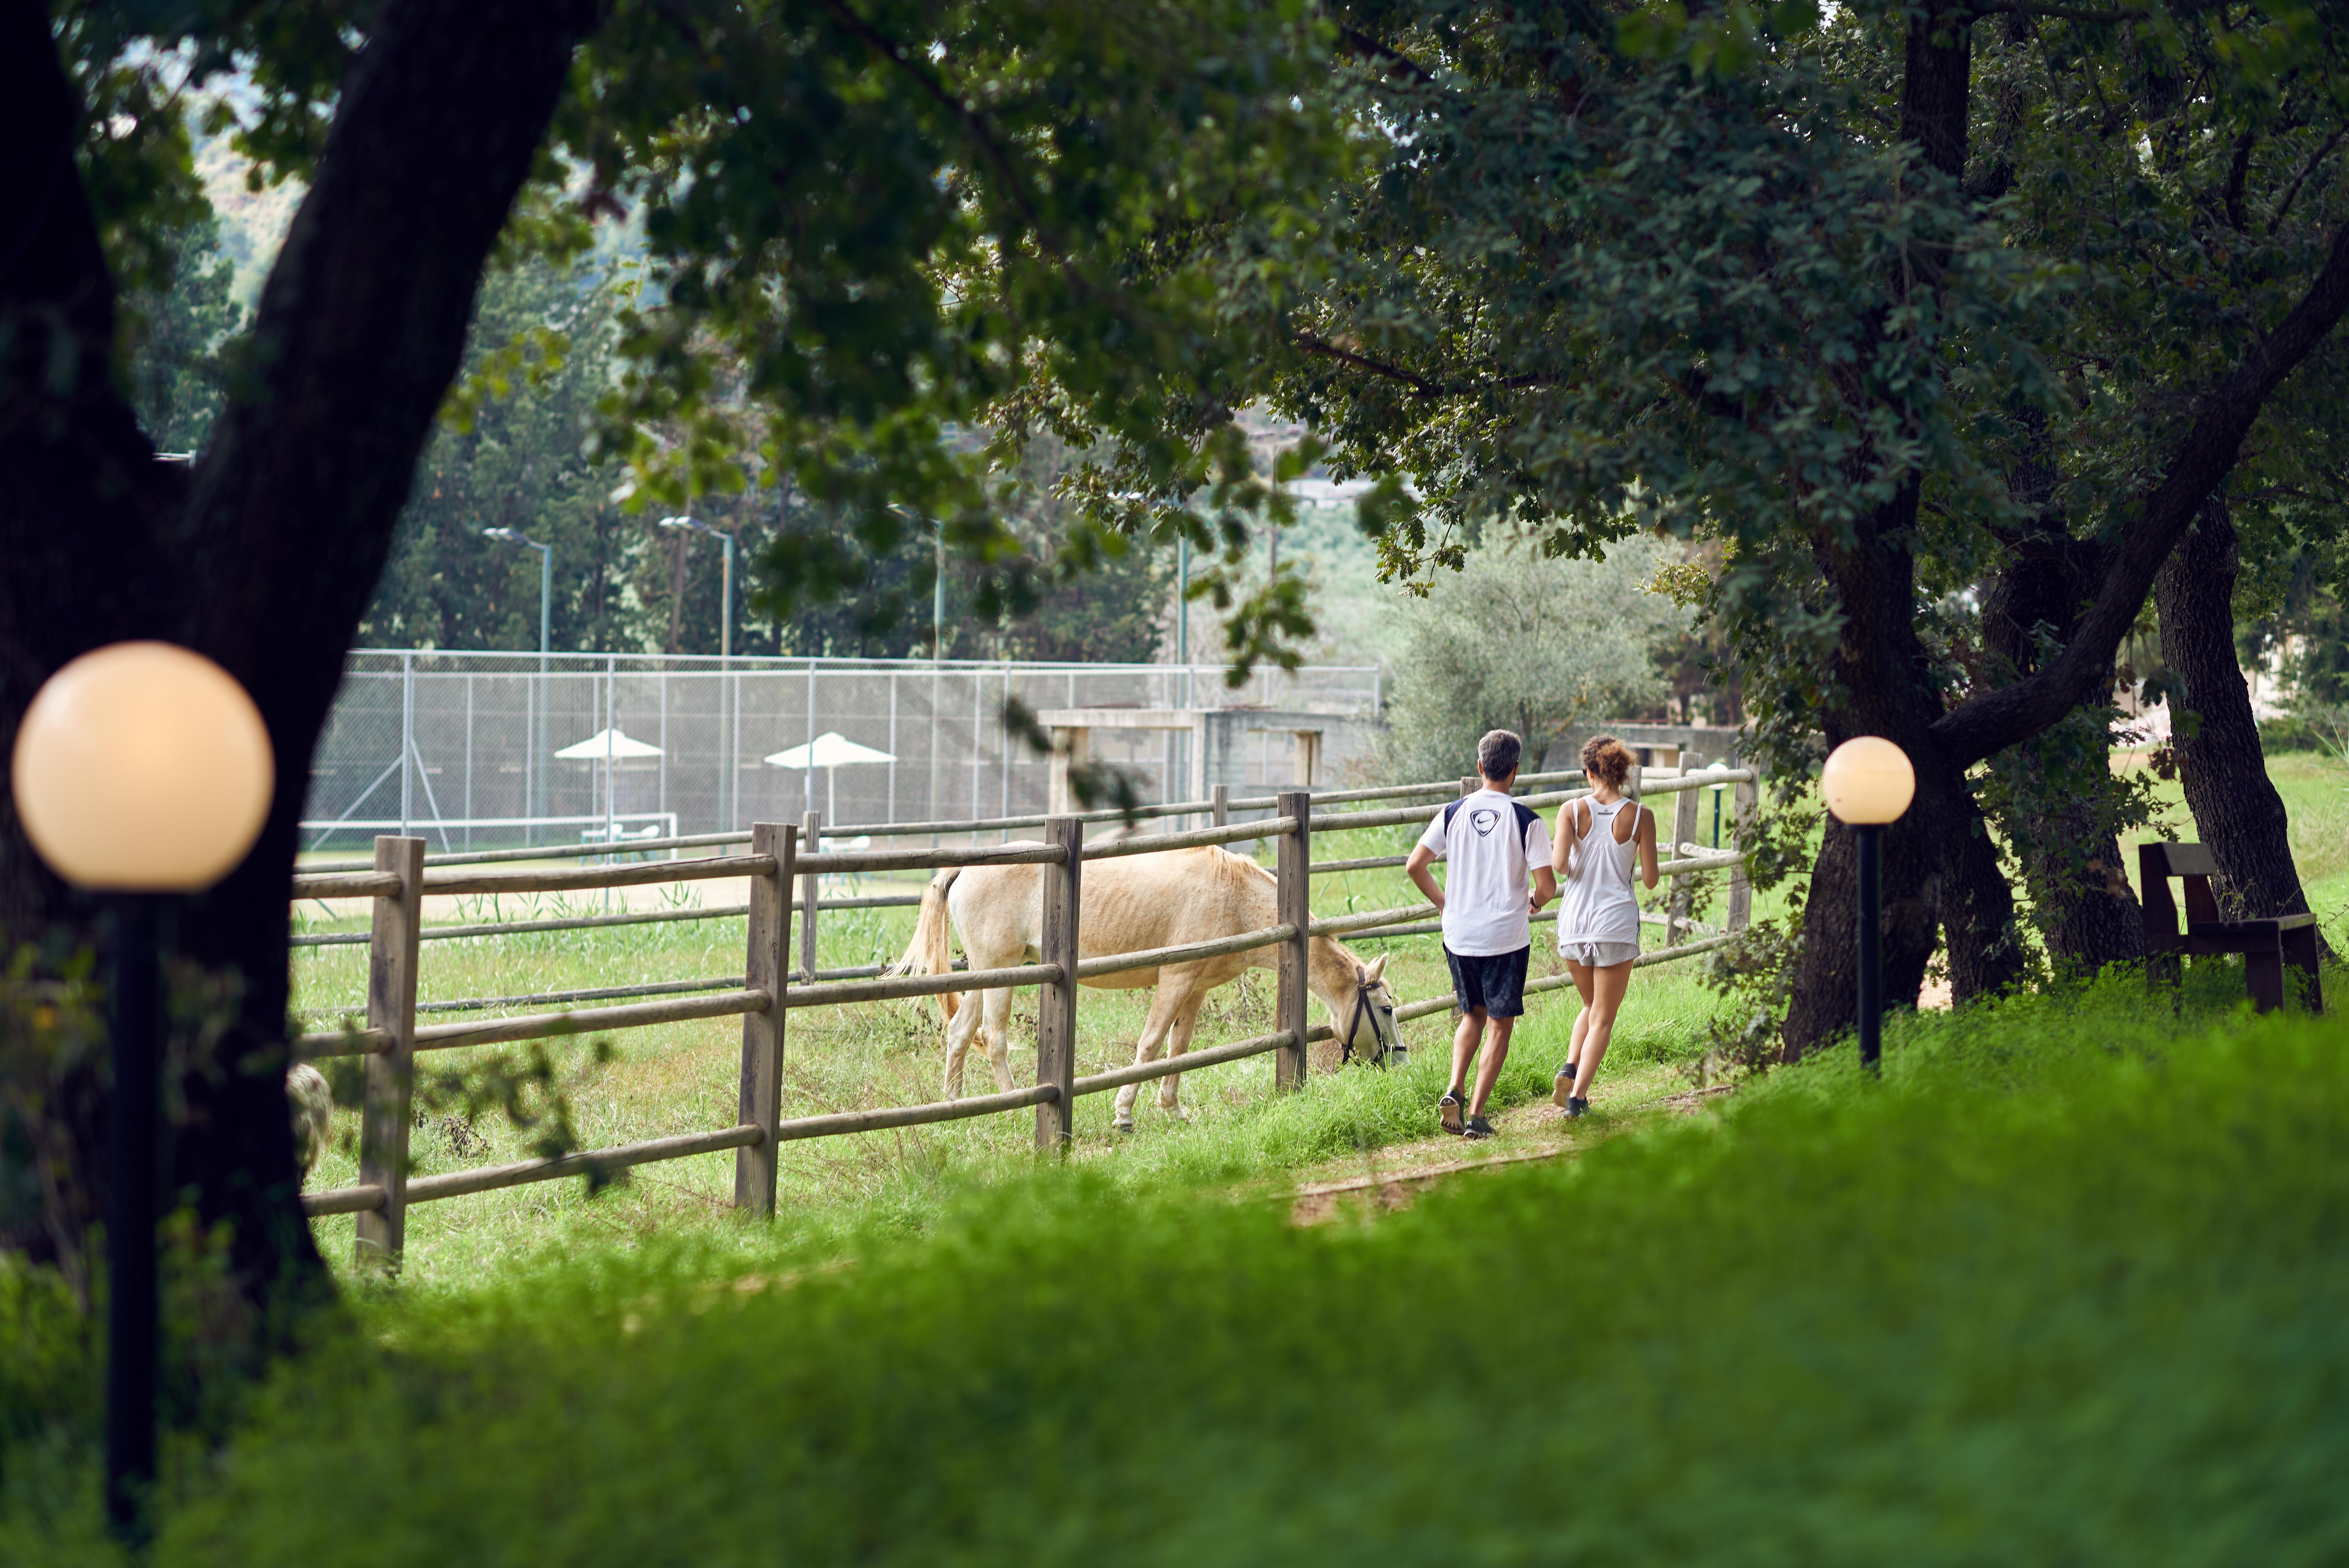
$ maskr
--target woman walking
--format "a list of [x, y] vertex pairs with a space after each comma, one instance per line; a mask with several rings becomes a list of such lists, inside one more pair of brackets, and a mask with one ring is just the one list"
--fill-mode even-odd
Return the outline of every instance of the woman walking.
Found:
[[1654, 889], [1659, 878], [1654, 815], [1619, 793], [1635, 761], [1624, 744], [1609, 734], [1594, 737], [1582, 748], [1581, 762], [1593, 793], [1561, 806], [1553, 840], [1552, 864], [1559, 883], [1558, 945], [1583, 1004], [1572, 1027], [1568, 1061], [1556, 1077], [1553, 1098], [1569, 1119], [1582, 1117], [1588, 1110], [1589, 1087], [1610, 1040], [1611, 1029], [1639, 953], [1640, 913], [1633, 881], [1635, 856], [1646, 888]]

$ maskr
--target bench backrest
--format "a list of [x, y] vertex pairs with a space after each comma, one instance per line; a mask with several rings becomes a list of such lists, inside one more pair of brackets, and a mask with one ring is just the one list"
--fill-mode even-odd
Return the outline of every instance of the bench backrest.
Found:
[[2178, 946], [2184, 941], [2178, 909], [2168, 886], [2171, 878], [2181, 880], [2188, 923], [2212, 923], [2222, 919], [2209, 881], [2216, 872], [2215, 861], [2206, 845], [2156, 841], [2138, 844], [2141, 900], [2145, 941], [2148, 953]]

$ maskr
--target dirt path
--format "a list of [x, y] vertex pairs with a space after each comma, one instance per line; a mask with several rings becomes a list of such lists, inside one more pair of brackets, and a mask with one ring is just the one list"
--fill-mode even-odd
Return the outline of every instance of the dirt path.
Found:
[[1514, 1108], [1495, 1118], [1495, 1139], [1473, 1144], [1447, 1135], [1369, 1151], [1368, 1169], [1340, 1176], [1336, 1161], [1321, 1168], [1325, 1174], [1297, 1183], [1292, 1190], [1291, 1222], [1300, 1225], [1319, 1224], [1349, 1214], [1365, 1218], [1406, 1207], [1426, 1185], [1458, 1174], [1573, 1156], [1609, 1138], [1629, 1132], [1661, 1115], [1700, 1115], [1733, 1088], [1724, 1085], [1669, 1095], [1635, 1105], [1611, 1117], [1568, 1123], [1547, 1099]]

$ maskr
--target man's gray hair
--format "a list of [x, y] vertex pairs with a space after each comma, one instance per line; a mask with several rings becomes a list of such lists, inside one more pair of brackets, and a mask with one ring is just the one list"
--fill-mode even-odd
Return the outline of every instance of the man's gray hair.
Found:
[[1506, 779], [1518, 766], [1523, 744], [1520, 736], [1505, 729], [1495, 729], [1482, 737], [1477, 748], [1477, 764], [1480, 776], [1489, 779]]

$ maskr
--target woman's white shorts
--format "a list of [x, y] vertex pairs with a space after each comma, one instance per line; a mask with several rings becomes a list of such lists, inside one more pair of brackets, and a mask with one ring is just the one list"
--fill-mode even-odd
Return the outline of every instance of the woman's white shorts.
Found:
[[1570, 962], [1596, 967], [1608, 967], [1630, 962], [1639, 956], [1640, 947], [1636, 942], [1561, 942], [1560, 954]]

